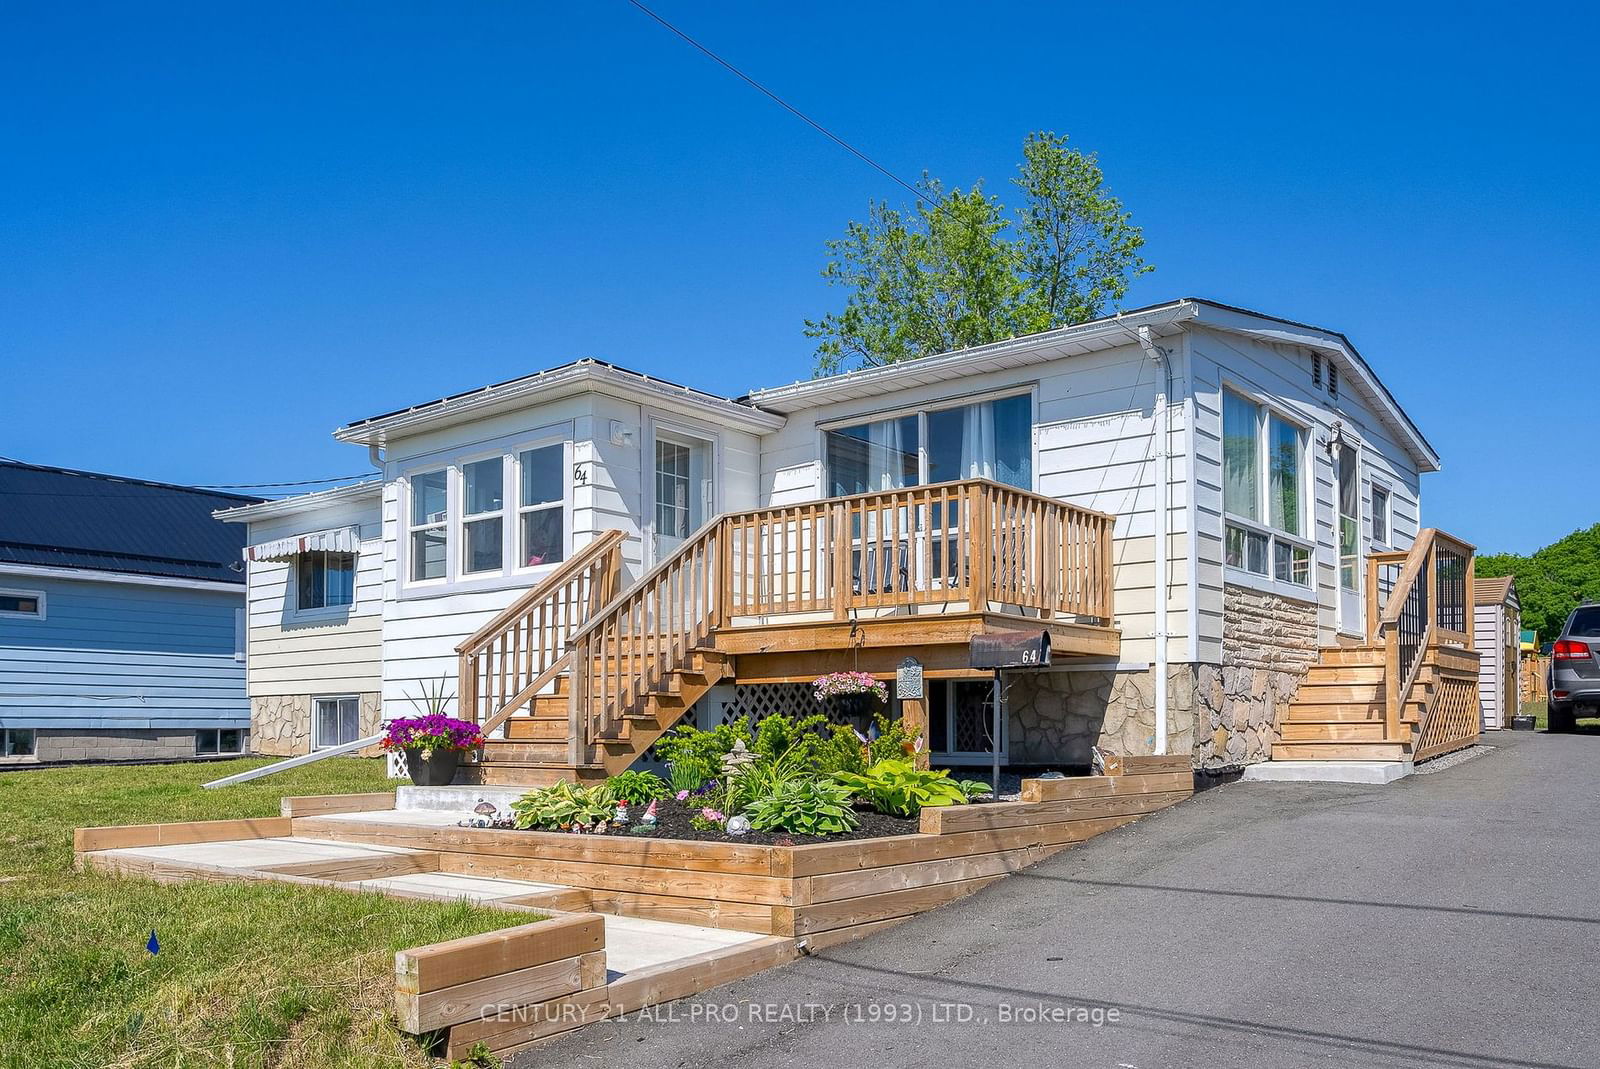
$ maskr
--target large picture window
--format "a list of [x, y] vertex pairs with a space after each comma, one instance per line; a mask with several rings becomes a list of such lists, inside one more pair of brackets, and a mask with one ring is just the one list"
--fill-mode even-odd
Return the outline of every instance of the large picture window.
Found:
[[965, 405], [945, 407], [830, 430], [825, 433], [828, 495], [841, 496], [981, 477], [1032, 490], [1032, 399], [1028, 393]]
[[1306, 538], [1304, 451], [1305, 431], [1251, 398], [1227, 389], [1223, 394], [1223, 501], [1227, 521], [1225, 535], [1225, 563], [1230, 567], [1297, 586], [1310, 586], [1311, 546]]

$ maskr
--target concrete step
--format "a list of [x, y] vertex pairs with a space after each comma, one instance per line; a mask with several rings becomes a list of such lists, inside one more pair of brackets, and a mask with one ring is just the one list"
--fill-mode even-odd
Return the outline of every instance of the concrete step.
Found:
[[578, 768], [568, 765], [483, 764], [460, 766], [453, 786], [545, 786], [560, 781], [590, 782], [605, 779], [604, 769], [587, 766]]

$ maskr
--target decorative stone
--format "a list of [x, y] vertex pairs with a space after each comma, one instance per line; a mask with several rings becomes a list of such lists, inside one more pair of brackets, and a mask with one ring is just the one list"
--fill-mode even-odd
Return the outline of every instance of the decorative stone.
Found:
[[742, 814], [730, 817], [726, 822], [725, 829], [730, 836], [743, 836], [751, 830], [750, 820]]

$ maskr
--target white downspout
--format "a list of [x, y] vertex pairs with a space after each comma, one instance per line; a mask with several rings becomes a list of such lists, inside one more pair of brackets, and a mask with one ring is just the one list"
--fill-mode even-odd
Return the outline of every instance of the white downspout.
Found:
[[1166, 755], [1168, 742], [1168, 643], [1169, 503], [1169, 474], [1170, 416], [1168, 407], [1171, 373], [1166, 353], [1155, 344], [1149, 326], [1141, 325], [1138, 329], [1139, 344], [1156, 369], [1156, 395], [1152, 413], [1152, 432], [1155, 466], [1155, 619], [1154, 630], [1155, 648], [1154, 685], [1155, 727], [1154, 752], [1158, 755]]

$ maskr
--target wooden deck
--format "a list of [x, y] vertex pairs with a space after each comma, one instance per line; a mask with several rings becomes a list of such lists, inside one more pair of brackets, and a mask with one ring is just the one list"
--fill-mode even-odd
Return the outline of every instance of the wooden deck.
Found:
[[713, 521], [630, 587], [622, 589], [622, 532], [608, 532], [459, 646], [462, 717], [479, 722], [487, 736], [538, 741], [539, 746], [490, 744], [477, 764], [464, 767], [463, 782], [533, 785], [561, 778], [596, 778], [624, 769], [718, 682], [806, 682], [828, 671], [853, 669], [889, 679], [903, 659], [914, 656], [934, 678], [977, 675], [967, 668], [968, 642], [975, 633], [994, 630], [1047, 629], [1056, 659], [1116, 659], [1122, 645], [1113, 619], [1112, 517], [987, 481], [974, 480], [725, 515]]
[[513, 912], [551, 912], [555, 920], [523, 925], [509, 917], [507, 930], [400, 953], [397, 965], [397, 1013], [413, 1032], [448, 1027], [447, 1056], [461, 1058], [480, 1041], [500, 1055], [591, 1021], [689, 995], [792, 959], [800, 954], [871, 934], [968, 894], [1070, 846], [1189, 798], [1194, 780], [1186, 757], [1134, 757], [1114, 776], [1024, 781], [1022, 800], [923, 810], [918, 834], [816, 845], [782, 846], [462, 828], [455, 825], [461, 814], [395, 811], [393, 795], [351, 795], [348, 812], [339, 798], [286, 799], [282, 818], [79, 830], [75, 840], [78, 865], [162, 880], [268, 880], [369, 891], [404, 897], [469, 898]]

